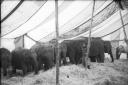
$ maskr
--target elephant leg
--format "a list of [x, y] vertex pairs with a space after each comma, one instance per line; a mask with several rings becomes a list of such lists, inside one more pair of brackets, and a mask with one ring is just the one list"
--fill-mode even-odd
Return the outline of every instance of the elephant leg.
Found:
[[44, 65], [44, 69], [45, 71], [49, 69], [50, 67], [50, 65], [47, 61]]
[[59, 55], [59, 66], [61, 66], [63, 62], [62, 63], [63, 59], [63, 55], [61, 51]]
[[98, 62], [102, 61], [100, 59], [100, 56], [96, 56], [96, 61]]
[[66, 65], [67, 65], [66, 56], [63, 61], [63, 64]]
[[120, 57], [121, 53], [119, 49], [117, 47], [116, 52], [116, 59], [120, 59]]
[[34, 71], [35, 66], [33, 65], [34, 63], [30, 65], [26, 68], [28, 68], [28, 72], [30, 72]]
[[83, 59], [85, 60], [85, 58], [81, 57], [78, 62], [78, 64], [80, 64], [84, 62]]
[[85, 56], [84, 55], [81, 59], [81, 61], [84, 67], [86, 66]]
[[36, 75], [37, 74], [38, 74], [39, 69], [38, 66], [38, 61], [35, 59], [33, 59], [30, 65], [31, 67], [31, 71], [34, 71]]
[[116, 54], [116, 58], [118, 61], [119, 57], [119, 54], [117, 52]]
[[5, 67], [3, 67], [3, 75], [6, 76], [7, 76], [7, 68]]
[[26, 65], [24, 63], [22, 66], [23, 76], [27, 75], [26, 74], [28, 69]]
[[[60, 67], [63, 63], [63, 56], [61, 52], [59, 55], [59, 65]], [[56, 55], [56, 57], [57, 57], [57, 56]]]
[[33, 68], [34, 68], [35, 74], [38, 74], [38, 70], [39, 72], [38, 68], [38, 64], [39, 63], [35, 64]]
[[12, 68], [12, 74], [15, 74], [16, 72], [16, 67], [14, 65]]
[[63, 60], [63, 64], [66, 65], [67, 63], [66, 58], [66, 54], [63, 53], [62, 56]]
[[100, 59], [100, 62], [103, 63], [104, 63], [104, 56], [105, 58], [104, 52], [99, 55]]
[[46, 64], [45, 63], [44, 68], [45, 71], [49, 69], [48, 68]]
[[119, 55], [119, 60], [120, 58], [121, 52]]
[[47, 68], [52, 68], [54, 65], [54, 63], [51, 59], [48, 63], [49, 67]]
[[90, 56], [91, 63], [92, 62], [96, 62], [96, 57], [94, 56]]
[[38, 70], [41, 70], [41, 64], [42, 64], [40, 59], [38, 59]]
[[80, 59], [82, 58], [82, 55], [78, 55], [78, 53], [75, 57], [75, 59], [76, 65], [80, 63]]
[[53, 61], [49, 59], [47, 59], [44, 64], [44, 70], [49, 70], [47, 69], [52, 68], [53, 64]]
[[30, 64], [27, 64], [27, 69], [28, 67], [27, 72], [31, 72], [32, 70], [32, 68]]
[[119, 52], [117, 56], [117, 59], [120, 59], [121, 52]]
[[69, 54], [69, 58], [71, 63], [73, 64], [77, 63], [75, 61], [75, 53], [73, 52]]
[[114, 59], [112, 53], [111, 51], [110, 56], [112, 60], [111, 62], [114, 62]]

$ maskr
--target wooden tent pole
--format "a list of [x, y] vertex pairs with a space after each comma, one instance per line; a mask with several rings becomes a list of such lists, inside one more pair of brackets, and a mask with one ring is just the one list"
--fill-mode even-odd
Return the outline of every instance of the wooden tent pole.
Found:
[[127, 40], [127, 37], [124, 25], [123, 17], [122, 16], [121, 9], [119, 10], [120, 16], [120, 17], [123, 29], [125, 39]]
[[25, 36], [24, 38], [25, 35], [23, 35], [23, 49], [25, 46], [25, 41], [24, 43], [25, 39], [24, 41]]
[[85, 59], [85, 62], [87, 62], [86, 67], [87, 68], [89, 64], [90, 60], [89, 62], [89, 55], [91, 43], [91, 32], [93, 20], [93, 16], [95, 7], [95, 0], [93, 2], [92, 14], [91, 19], [91, 25], [89, 31], [89, 35], [87, 48], [87, 55]]
[[59, 34], [58, 21], [58, 0], [55, 0], [55, 19], [56, 31], [56, 35], [57, 43], [56, 41], [57, 50], [56, 63], [56, 85], [59, 85], [59, 43], [58, 42]]

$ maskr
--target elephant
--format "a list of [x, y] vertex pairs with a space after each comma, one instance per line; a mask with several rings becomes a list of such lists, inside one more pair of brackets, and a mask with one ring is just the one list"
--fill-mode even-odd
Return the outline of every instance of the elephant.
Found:
[[116, 59], [120, 59], [121, 52], [122, 53], [126, 53], [127, 55], [127, 60], [128, 58], [128, 45], [125, 46], [121, 45], [117, 47], [116, 50]]
[[[83, 48], [83, 43], [85, 46], [87, 52], [88, 37], [83, 37], [83, 38], [71, 40], [64, 40], [63, 43], [65, 43], [67, 46], [67, 52], [66, 56], [68, 56], [70, 60], [70, 61], [72, 64], [76, 64], [76, 65], [80, 63], [81, 63], [81, 61], [83, 54], [82, 50]], [[91, 51], [89, 53], [89, 57], [92, 62], [97, 62], [95, 61], [100, 62], [104, 62], [104, 44], [102, 39], [100, 38], [93, 38], [92, 36], [91, 41], [91, 43], [89, 51]]]
[[16, 69], [19, 69], [23, 71], [23, 76], [27, 74], [27, 72], [33, 71], [34, 69], [35, 74], [38, 74], [38, 66], [37, 57], [36, 53], [35, 53], [32, 51], [28, 49], [22, 48], [17, 48], [13, 50], [12, 53], [12, 59], [11, 63], [12, 61], [12, 66], [13, 72], [11, 73], [16, 73]]
[[6, 76], [7, 76], [7, 72], [8, 74], [7, 70], [11, 65], [11, 57], [12, 57], [11, 53], [8, 49], [4, 48], [0, 48], [0, 52], [2, 52], [0, 54], [1, 64], [0, 68], [1, 67], [2, 70], [3, 68], [3, 75]]
[[104, 44], [103, 40], [99, 37], [92, 37], [91, 39], [91, 43], [89, 56], [92, 62], [98, 61], [96, 62], [103, 63], [104, 61], [104, 56], [105, 58], [104, 51]]
[[54, 63], [55, 59], [54, 61], [55, 57], [54, 54], [55, 56], [54, 52], [54, 48], [51, 46], [53, 45], [47, 44], [48, 45], [44, 44], [37, 44], [33, 46], [32, 45], [31, 50], [35, 51], [36, 55], [37, 53], [37, 58], [39, 70], [43, 67], [45, 71], [46, 70], [47, 70], [53, 67], [54, 65]]
[[[65, 43], [61, 42], [62, 43], [58, 43], [59, 47], [59, 61], [60, 67], [62, 65], [66, 65], [67, 63], [66, 59], [67, 47]], [[57, 51], [57, 45], [56, 47], [57, 40], [55, 39], [51, 39], [53, 40], [49, 41], [50, 45], [51, 43], [54, 48], [54, 53], [55, 51], [54, 55], [55, 53], [55, 61], [54, 61], [56, 64]]]
[[66, 44], [62, 43], [60, 43], [60, 63], [62, 60], [63, 64], [62, 62], [63, 65], [67, 65], [66, 56], [67, 51], [67, 47]]
[[70, 63], [74, 64], [78, 64], [79, 63], [81, 58], [82, 58], [82, 44], [85, 43], [85, 40], [63, 40], [65, 41], [61, 42], [67, 46], [67, 50], [66, 57], [69, 57]]
[[114, 61], [113, 54], [112, 53], [112, 49], [111, 42], [109, 41], [104, 41], [104, 52], [109, 54], [112, 60], [113, 63]]

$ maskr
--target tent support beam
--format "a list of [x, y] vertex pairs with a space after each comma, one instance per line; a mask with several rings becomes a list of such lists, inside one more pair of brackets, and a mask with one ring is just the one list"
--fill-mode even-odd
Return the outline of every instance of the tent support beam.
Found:
[[59, 27], [58, 22], [58, 0], [55, 0], [55, 19], [56, 33], [56, 40], [57, 38], [56, 46], [57, 50], [56, 55], [57, 53], [56, 60], [56, 85], [59, 85], [59, 45], [58, 41], [59, 37], [59, 30], [58, 25]]
[[86, 66], [85, 64], [86, 68], [90, 68], [88, 67], [90, 62], [89, 57], [90, 48], [91, 44], [91, 32], [93, 21], [93, 17], [95, 6], [95, 0], [93, 2], [92, 14], [91, 17], [91, 25], [89, 31], [88, 43], [87, 48], [87, 52], [85, 60]]
[[27, 34], [23, 35], [27, 37], [28, 37], [28, 38], [37, 43], [39, 43], [39, 42], [35, 40]]

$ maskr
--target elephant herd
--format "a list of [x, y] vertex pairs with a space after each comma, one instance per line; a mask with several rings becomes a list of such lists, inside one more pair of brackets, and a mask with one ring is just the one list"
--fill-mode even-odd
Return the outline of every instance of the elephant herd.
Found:
[[[38, 43], [33, 46], [29, 49], [23, 48], [17, 48], [15, 49], [11, 52], [5, 48], [0, 48], [1, 54], [0, 53], [1, 61], [1, 67], [3, 70], [3, 75], [6, 76], [7, 74], [7, 70], [11, 65], [12, 70], [12, 74], [15, 74], [17, 69], [18, 69], [22, 70], [23, 74], [24, 75], [25, 75], [29, 72], [33, 72], [36, 74], [38, 74], [39, 70], [44, 69], [42, 70], [47, 70], [55, 66], [56, 62], [56, 55], [57, 57], [56, 50], [57, 52], [56, 44], [56, 40], [53, 40], [46, 44], [42, 43]], [[83, 53], [82, 49], [84, 44], [86, 49], [87, 47], [88, 39], [89, 38], [85, 37], [81, 39], [69, 40], [65, 40], [59, 44], [59, 56], [60, 65], [67, 65], [67, 63], [76, 64], [76, 65], [82, 63], [81, 61], [82, 59]], [[103, 63], [104, 61], [104, 53], [106, 53], [110, 54], [113, 63], [114, 61], [111, 48], [112, 48], [110, 41], [104, 41], [100, 38], [99, 37], [97, 38], [91, 38], [91, 44], [90, 48], [89, 57], [92, 63], [93, 62], [99, 62]], [[67, 58], [69, 58], [69, 62], [67, 62]]]

